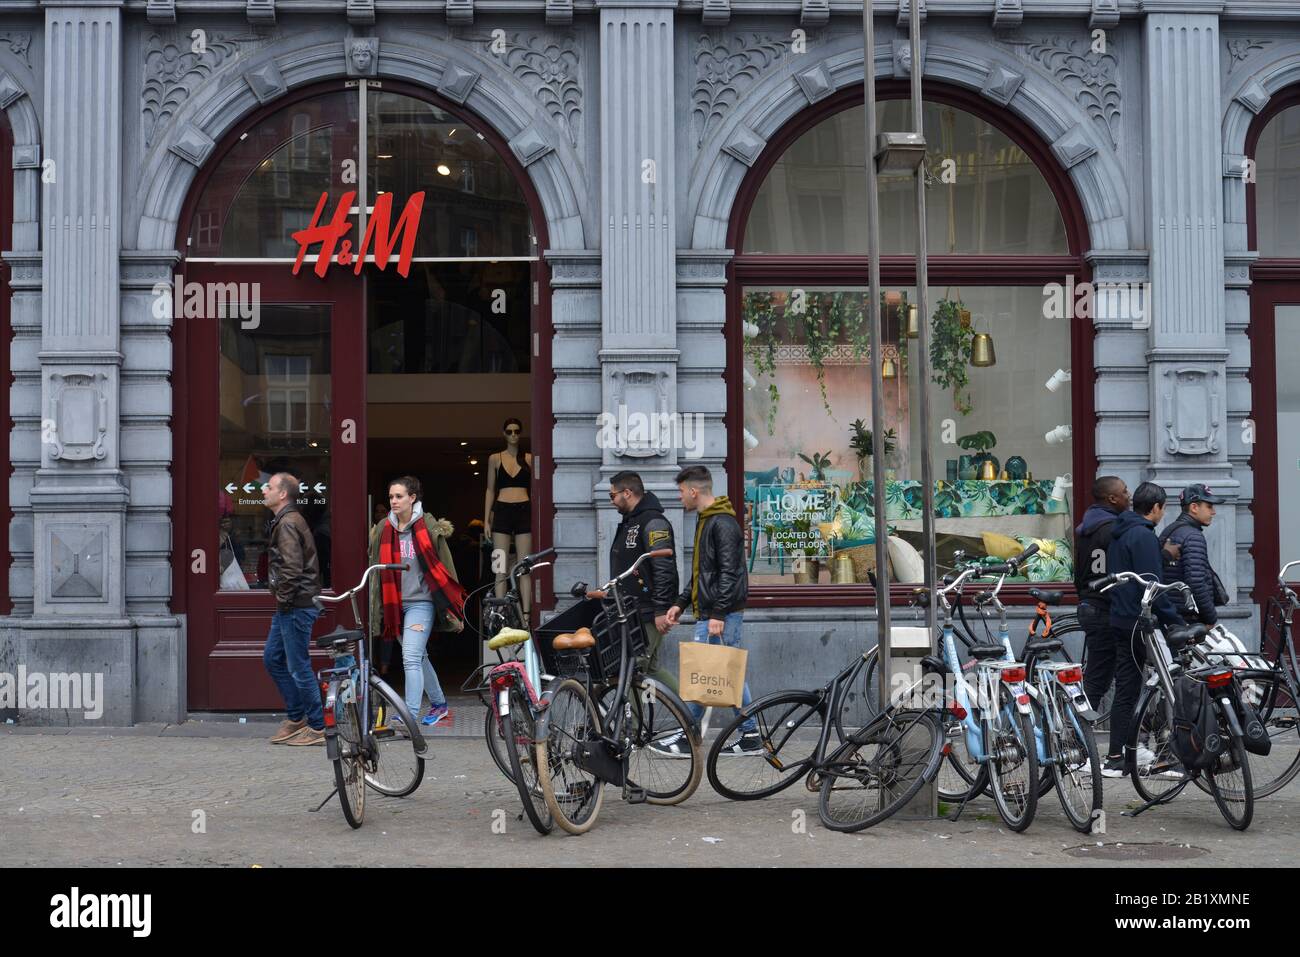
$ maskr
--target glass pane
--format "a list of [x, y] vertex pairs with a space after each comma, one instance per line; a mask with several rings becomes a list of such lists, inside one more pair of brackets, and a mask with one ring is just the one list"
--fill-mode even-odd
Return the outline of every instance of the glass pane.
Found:
[[321, 218], [329, 218], [342, 194], [357, 187], [343, 182], [344, 159], [358, 159], [358, 96], [355, 90], [330, 93], [296, 103], [256, 124], [217, 164], [197, 203], [189, 255], [201, 257], [295, 257], [299, 251], [290, 234], [309, 225], [321, 194], [327, 190], [332, 198]]
[[[743, 293], [746, 392], [744, 407], [746, 534], [753, 582], [811, 584], [811, 556], [819, 559], [817, 583], [867, 581], [866, 570], [874, 567], [874, 526], [869, 451], [885, 456], [891, 564], [895, 581], [922, 581], [920, 381], [911, 361], [918, 341], [906, 338], [905, 319], [914, 289], [884, 289], [884, 389], [886, 441], [878, 444], [864, 433], [871, 429], [870, 358], [865, 289], [808, 286], [798, 299], [791, 288], [749, 287]], [[942, 351], [929, 385], [939, 564], [950, 565], [958, 548], [972, 555], [995, 554], [1039, 538], [1042, 558], [1031, 562], [1027, 577], [1035, 581], [1069, 581], [1072, 576], [1070, 520], [1064, 498], [1051, 498], [1056, 476], [1069, 477], [1073, 452], [1069, 438], [1049, 444], [1046, 433], [1072, 421], [1069, 386], [1050, 392], [1043, 385], [1058, 368], [1070, 369], [1069, 323], [1044, 319], [1041, 287], [931, 288], [933, 338], [958, 344], [961, 351]], [[991, 337], [995, 365], [975, 366], [969, 349], [976, 333]], [[959, 410], [949, 380], [962, 381]], [[985, 458], [994, 479], [979, 479]], [[970, 311], [970, 327], [962, 325], [961, 310]]]
[[[278, 472], [291, 472], [308, 489], [295, 500], [314, 533], [324, 586], [330, 585], [330, 416], [331, 394], [330, 359], [330, 306], [262, 304], [260, 325], [254, 330], [241, 329], [239, 317], [221, 321], [219, 492], [222, 510], [219, 550], [222, 572], [235, 560], [250, 588], [267, 588], [266, 527], [272, 515], [262, 502], [261, 485]], [[270, 388], [272, 369], [302, 368], [301, 389]]]
[[1256, 150], [1256, 184], [1255, 205], [1258, 251], [1263, 257], [1300, 258], [1300, 105], [1284, 110], [1271, 120], [1264, 130]]
[[526, 262], [464, 263], [414, 263], [407, 279], [388, 271], [371, 271], [367, 285], [369, 336], [369, 373], [527, 373], [530, 368], [530, 264]]
[[[1278, 487], [1281, 492], [1277, 501], [1277, 518], [1282, 549], [1281, 560], [1283, 564], [1300, 556], [1295, 553], [1294, 543], [1300, 539], [1300, 501], [1292, 492], [1300, 475], [1300, 378], [1293, 375], [1294, 370], [1300, 367], [1300, 305], [1275, 306], [1275, 333], [1278, 458]], [[1300, 567], [1288, 573], [1288, 580], [1300, 580]]]
[[464, 123], [432, 105], [404, 94], [372, 91], [368, 93], [369, 113], [368, 166], [372, 197], [382, 191], [394, 193], [393, 223], [407, 197], [420, 190], [426, 191], [414, 255], [423, 257], [502, 256], [530, 256], [535, 254], [526, 200], [513, 174], [490, 145]]
[[[1028, 155], [1000, 131], [978, 117], [947, 105], [926, 103], [923, 116], [931, 178], [927, 192], [928, 240], [931, 254], [1068, 254], [1065, 227], [1053, 193]], [[749, 217], [743, 247], [744, 253], [835, 254], [867, 254], [866, 235], [864, 109], [861, 105], [836, 114], [802, 135], [775, 164], [757, 195]], [[916, 244], [914, 179], [893, 175], [880, 178], [881, 250], [887, 254], [913, 254]], [[902, 131], [912, 128], [908, 100], [890, 100], [879, 103], [878, 130]], [[944, 182], [945, 160], [953, 160], [951, 182]]]

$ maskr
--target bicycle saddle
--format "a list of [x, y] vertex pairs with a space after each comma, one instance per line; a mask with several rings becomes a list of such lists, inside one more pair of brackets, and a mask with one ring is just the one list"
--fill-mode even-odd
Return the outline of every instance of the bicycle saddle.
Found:
[[488, 649], [495, 650], [512, 645], [521, 644], [529, 640], [530, 636], [529, 631], [510, 627], [503, 627], [497, 634], [488, 641]]
[[947, 673], [948, 669], [946, 664], [940, 657], [933, 655], [927, 655], [921, 659], [921, 664], [924, 671], [939, 674]]
[[972, 646], [969, 650], [972, 657], [978, 660], [992, 659], [1004, 657], [1006, 653], [1005, 647], [1000, 643], [989, 643], [987, 644], [977, 644]]
[[1064, 600], [1064, 595], [1063, 591], [1057, 590], [1047, 590], [1036, 588], [1030, 588], [1028, 594], [1036, 600], [1048, 605], [1060, 604]]
[[316, 640], [316, 647], [326, 649], [352, 642], [358, 642], [364, 639], [364, 633], [359, 630], [347, 630], [338, 625], [335, 630], [320, 636]]
[[1029, 655], [1042, 656], [1051, 654], [1061, 650], [1063, 643], [1060, 638], [1039, 638], [1029, 640], [1025, 645], [1023, 654]]
[[1165, 639], [1170, 649], [1176, 651], [1187, 645], [1200, 641], [1208, 632], [1209, 628], [1205, 624], [1197, 623], [1176, 628], [1170, 629], [1165, 632]]
[[576, 632], [561, 634], [554, 639], [552, 646], [554, 650], [578, 650], [593, 647], [596, 643], [596, 639], [589, 629], [581, 626]]

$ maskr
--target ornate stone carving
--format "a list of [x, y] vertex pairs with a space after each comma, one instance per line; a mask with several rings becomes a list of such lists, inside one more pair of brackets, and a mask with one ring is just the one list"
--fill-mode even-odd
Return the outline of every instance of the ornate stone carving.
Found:
[[829, 22], [830, 16], [829, 0], [801, 0], [800, 24], [804, 26], [820, 26]]
[[1171, 454], [1194, 455], [1216, 454], [1219, 450], [1219, 432], [1221, 425], [1221, 398], [1217, 388], [1218, 370], [1192, 367], [1170, 367], [1163, 370], [1161, 390], [1161, 427], [1165, 434], [1165, 450]]
[[106, 447], [108, 420], [107, 374], [82, 372], [66, 373], [57, 372], [50, 375], [51, 399], [51, 417], [45, 424], [43, 439], [50, 445], [50, 460], [73, 461], [102, 460], [107, 454]]
[[373, 24], [376, 18], [375, 13], [374, 0], [347, 0], [346, 7], [346, 13], [348, 22], [358, 24]]
[[1052, 150], [1064, 167], [1068, 169], [1094, 154], [1096, 150], [1080, 126], [1076, 124], [1058, 138], [1052, 145]]
[[721, 119], [736, 103], [745, 89], [754, 84], [761, 74], [788, 52], [788, 44], [771, 37], [753, 33], [735, 35], [718, 40], [703, 34], [699, 39], [695, 56], [698, 77], [693, 92], [694, 115], [698, 130], [697, 146], [701, 145], [715, 122]]
[[702, 10], [702, 22], [711, 25], [724, 25], [730, 22], [731, 16], [730, 0], [704, 0]]
[[[897, 21], [897, 25], [901, 27], [907, 27], [910, 22], [910, 0], [900, 0]], [[922, 24], [926, 23], [927, 14], [926, 0], [917, 0], [918, 6], [919, 19]]]
[[451, 24], [472, 24], [474, 17], [474, 0], [447, 0], [445, 9], [447, 22]]
[[461, 104], [465, 103], [480, 77], [479, 73], [464, 68], [453, 63], [447, 66], [440, 79], [437, 89], [453, 101]]
[[[892, 42], [892, 52], [893, 76], [898, 79], [908, 78], [911, 74], [912, 63], [911, 44], [909, 38], [894, 38]], [[921, 74], [924, 75], [924, 69], [927, 47], [927, 41], [922, 39], [920, 44], [921, 68]]]
[[369, 37], [349, 36], [345, 42], [347, 72], [349, 76], [356, 77], [366, 76], [367, 77], [378, 76], [379, 41], [378, 37]]
[[724, 147], [724, 151], [749, 166], [753, 166], [766, 145], [766, 141], [744, 124], [738, 126]]
[[6, 109], [20, 98], [25, 95], [25, 91], [11, 75], [4, 71], [0, 70], [0, 110]]
[[1092, 0], [1092, 8], [1089, 21], [1089, 29], [1104, 28], [1112, 28], [1118, 26], [1120, 19], [1118, 0]]
[[545, 9], [545, 22], [549, 25], [564, 25], [571, 24], [573, 20], [573, 9], [572, 0], [546, 0]]
[[1252, 79], [1234, 98], [1240, 102], [1254, 113], [1259, 114], [1267, 104], [1271, 96], [1257, 80]]
[[153, 23], [176, 23], [175, 0], [148, 0], [146, 7], [147, 21]]
[[1225, 45], [1229, 60], [1228, 72], [1230, 75], [1238, 65], [1248, 59], [1254, 52], [1262, 50], [1276, 41], [1269, 39], [1255, 40], [1240, 38], [1231, 38], [1226, 40]]
[[1093, 119], [1105, 127], [1113, 148], [1118, 149], [1121, 120], [1121, 94], [1118, 82], [1118, 60], [1112, 52], [1097, 53], [1088, 39], [1070, 39], [1054, 36], [1031, 40], [1011, 39], [1006, 41], [1021, 50], [1026, 57], [1047, 71], [1066, 89], [1072, 93]]
[[1018, 90], [1024, 79], [1024, 75], [998, 64], [991, 65], [990, 71], [981, 91], [984, 96], [1003, 106], [1007, 105]]
[[257, 67], [244, 72], [244, 78], [260, 103], [265, 104], [283, 95], [287, 90], [287, 86], [273, 58]]
[[6, 43], [13, 54], [21, 59], [26, 66], [30, 68], [31, 64], [29, 55], [31, 40], [31, 34], [26, 32], [0, 31], [0, 43]]
[[660, 370], [629, 370], [615, 369], [611, 374], [613, 386], [612, 397], [615, 408], [627, 410], [626, 417], [630, 421], [633, 413], [639, 413], [636, 421], [647, 424], [649, 428], [618, 428], [613, 448], [615, 455], [628, 458], [645, 458], [666, 454], [670, 447], [669, 422], [668, 372]]
[[274, 23], [276, 18], [275, 4], [274, 0], [247, 0], [245, 14], [247, 19], [250, 23], [265, 24]]
[[810, 104], [815, 103], [834, 92], [833, 82], [824, 64], [819, 64], [810, 69], [795, 75], [795, 79], [807, 98]]
[[524, 166], [528, 166], [554, 149], [534, 126], [529, 126], [513, 138], [509, 143], [511, 148]]
[[582, 109], [578, 45], [575, 37], [570, 36], [554, 39], [545, 36], [513, 34], [502, 59], [513, 75], [534, 91], [550, 116], [564, 131], [572, 145], [577, 146]]
[[197, 86], [223, 65], [238, 57], [241, 44], [260, 42], [264, 37], [255, 35], [235, 36], [208, 35], [201, 53], [194, 52], [190, 38], [170, 40], [156, 33], [149, 37], [145, 61], [145, 78], [143, 88], [143, 127], [146, 149], [152, 145], [157, 133], [177, 111]]
[[189, 123], [176, 139], [169, 147], [169, 150], [197, 167], [201, 167], [215, 146], [215, 142], [204, 132], [199, 127]]
[[103, 524], [60, 524], [47, 525], [49, 553], [48, 593], [51, 599], [100, 599], [104, 597], [105, 574], [107, 565], [108, 530]]
[[1023, 22], [1024, 14], [1022, 0], [995, 0], [992, 24], [995, 29], [1017, 28]]

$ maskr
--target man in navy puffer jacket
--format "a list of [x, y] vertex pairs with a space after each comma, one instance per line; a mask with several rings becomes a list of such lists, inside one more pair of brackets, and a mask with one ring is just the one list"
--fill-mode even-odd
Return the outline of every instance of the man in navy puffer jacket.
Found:
[[1215, 574], [1209, 562], [1207, 545], [1203, 530], [1210, 525], [1213, 519], [1216, 505], [1225, 501], [1222, 497], [1212, 494], [1204, 484], [1197, 483], [1185, 487], [1180, 496], [1181, 514], [1160, 536], [1161, 545], [1170, 541], [1179, 547], [1179, 557], [1173, 561], [1166, 555], [1163, 573], [1164, 582], [1182, 581], [1190, 588], [1197, 605], [1199, 621], [1209, 626], [1217, 623]]

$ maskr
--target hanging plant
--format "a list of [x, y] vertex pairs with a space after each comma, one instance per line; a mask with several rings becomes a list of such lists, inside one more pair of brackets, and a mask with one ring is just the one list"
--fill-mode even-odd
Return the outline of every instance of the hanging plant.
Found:
[[962, 323], [961, 313], [964, 308], [962, 302], [945, 299], [939, 301], [932, 318], [932, 330], [930, 348], [930, 357], [933, 382], [953, 392], [955, 408], [964, 416], [972, 410], [968, 395], [964, 401], [961, 392], [969, 385], [969, 364], [971, 359], [974, 336], [973, 328]]

